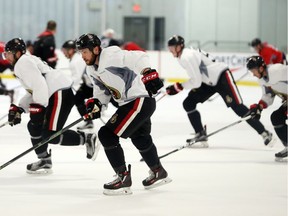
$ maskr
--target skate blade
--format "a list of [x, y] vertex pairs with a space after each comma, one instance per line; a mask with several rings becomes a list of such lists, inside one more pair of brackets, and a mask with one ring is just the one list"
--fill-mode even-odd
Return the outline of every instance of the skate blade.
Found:
[[160, 180], [153, 184], [149, 186], [144, 186], [144, 188], [148, 190], [151, 189], [164, 185], [169, 183], [172, 182], [172, 181], [173, 180], [168, 177], [165, 178]]
[[46, 175], [54, 173], [53, 172], [53, 170], [51, 169], [41, 169], [39, 170], [34, 171], [28, 170], [26, 170], [26, 173], [36, 175]]
[[209, 148], [209, 145], [207, 141], [203, 141], [201, 142], [195, 142], [189, 143], [188, 141], [187, 146], [189, 148]]
[[100, 141], [97, 139], [95, 145], [95, 150], [93, 155], [92, 156], [91, 160], [94, 161], [95, 161], [98, 155], [101, 145]]
[[265, 146], [267, 146], [271, 148], [274, 146], [277, 140], [275, 137], [273, 137], [270, 142]]
[[77, 127], [77, 130], [82, 131], [84, 131], [94, 129], [94, 126], [90, 126], [83, 128]]
[[275, 160], [277, 162], [287, 163], [288, 161], [287, 157], [283, 158], [276, 157]]
[[126, 195], [131, 195], [132, 193], [131, 189], [129, 188], [131, 187], [123, 187], [125, 188], [121, 188], [116, 190], [104, 189], [103, 194], [106, 195], [111, 196]]

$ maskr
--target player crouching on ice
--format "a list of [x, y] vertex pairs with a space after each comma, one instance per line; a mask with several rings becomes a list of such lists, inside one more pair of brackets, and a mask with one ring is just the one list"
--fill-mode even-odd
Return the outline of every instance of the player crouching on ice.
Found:
[[107, 157], [116, 174], [116, 179], [104, 185], [104, 194], [108, 195], [127, 194], [131, 194], [130, 186], [132, 185], [131, 174], [131, 167], [129, 164], [127, 169], [123, 150], [119, 141], [120, 138], [130, 138], [135, 147], [138, 149], [142, 157], [150, 169], [150, 176], [141, 182], [147, 190], [148, 189], [171, 182], [166, 171], [163, 167], [159, 160], [156, 147], [153, 142], [151, 135], [151, 117], [156, 108], [156, 102], [152, 95], [156, 93], [163, 85], [156, 70], [150, 68], [149, 58], [145, 52], [139, 51], [130, 51], [122, 50], [117, 46], [112, 46], [102, 49], [100, 40], [95, 34], [84, 34], [77, 39], [76, 45], [87, 65], [87, 73], [92, 77], [94, 92], [93, 98], [89, 99], [86, 103], [88, 113], [92, 114], [93, 119], [99, 118], [102, 106], [107, 105], [112, 97], [119, 105], [116, 111], [106, 124], [99, 129], [98, 134], [99, 140], [103, 146]]
[[[74, 104], [74, 96], [71, 87], [73, 83], [71, 79], [60, 71], [53, 69], [37, 57], [26, 53], [26, 46], [24, 42], [21, 38], [15, 38], [6, 43], [5, 49], [5, 57], [14, 67], [14, 71], [15, 75], [27, 92], [20, 101], [19, 105], [11, 104], [8, 115], [8, 121], [11, 126], [21, 123], [21, 114], [25, 112], [30, 112], [30, 119], [27, 126], [29, 132], [31, 136], [32, 145], [35, 146], [43, 140], [58, 131], [62, 129]], [[51, 140], [50, 143], [55, 144], [59, 144], [65, 146], [71, 146], [86, 145], [87, 155], [88, 159], [94, 158], [96, 153], [98, 152], [99, 146], [95, 146], [96, 140], [96, 135], [91, 133], [78, 133], [72, 130], [68, 130], [59, 136]], [[32, 174], [52, 173], [51, 149], [48, 154], [48, 144], [45, 144], [35, 149], [37, 156], [40, 160], [36, 162], [27, 165], [27, 173]]]
[[287, 117], [287, 91], [288, 87], [287, 76], [288, 66], [279, 63], [277, 64], [266, 65], [262, 57], [258, 56], [253, 56], [248, 58], [246, 63], [247, 69], [251, 71], [253, 75], [259, 79], [259, 83], [263, 90], [263, 94], [261, 100], [256, 104], [251, 105], [250, 110], [250, 115], [255, 119], [260, 119], [262, 110], [266, 108], [273, 103], [276, 95], [282, 99], [282, 105], [276, 110], [271, 114], [271, 121], [275, 131], [285, 148], [281, 151], [275, 154], [275, 161], [282, 161], [285, 157], [287, 160], [287, 123], [286, 125]]

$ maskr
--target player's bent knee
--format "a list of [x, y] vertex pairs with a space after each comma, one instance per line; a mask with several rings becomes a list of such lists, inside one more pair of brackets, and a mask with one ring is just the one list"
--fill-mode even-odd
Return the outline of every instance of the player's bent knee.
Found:
[[102, 144], [105, 150], [109, 150], [108, 149], [117, 147], [119, 144], [119, 137], [112, 132], [108, 127], [104, 126], [103, 127], [102, 126], [98, 132], [98, 136], [99, 140]]
[[274, 126], [281, 125], [285, 125], [285, 116], [281, 115], [281, 113], [276, 111], [274, 111], [271, 115], [270, 117], [272, 125]]
[[189, 100], [184, 100], [182, 105], [183, 105], [184, 110], [187, 112], [191, 111], [196, 109], [196, 105], [198, 105], [196, 103], [192, 102]]
[[27, 125], [27, 130], [28, 128], [29, 133], [32, 137], [36, 137], [41, 136], [42, 131], [42, 127], [40, 125], [40, 127], [34, 124], [30, 121], [29, 121]]

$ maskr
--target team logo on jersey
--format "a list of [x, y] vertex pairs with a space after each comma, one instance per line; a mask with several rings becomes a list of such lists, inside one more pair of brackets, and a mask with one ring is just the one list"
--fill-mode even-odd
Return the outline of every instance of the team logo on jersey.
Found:
[[105, 85], [109, 90], [111, 94], [113, 97], [113, 98], [118, 99], [122, 98], [121, 97], [121, 96], [120, 92], [116, 89], [110, 86], [106, 85]]
[[118, 99], [122, 98], [121, 97], [121, 96], [120, 92], [116, 89], [112, 87], [107, 85], [106, 83], [102, 81], [100, 77], [98, 77], [102, 84], [108, 89], [111, 94], [113, 98]]
[[226, 102], [227, 103], [232, 103], [233, 99], [228, 95], [226, 95], [226, 100], [225, 98]]
[[112, 124], [114, 124], [116, 122], [118, 115], [119, 114], [115, 114], [111, 117], [110, 122]]

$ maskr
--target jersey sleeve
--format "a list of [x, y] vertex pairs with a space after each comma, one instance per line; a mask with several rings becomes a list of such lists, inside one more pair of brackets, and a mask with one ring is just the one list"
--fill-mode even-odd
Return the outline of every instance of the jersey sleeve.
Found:
[[262, 86], [262, 95], [261, 100], [265, 102], [268, 105], [266, 106], [271, 106], [269, 105], [273, 104], [275, 98], [275, 94], [272, 89], [266, 86]]
[[23, 84], [26, 89], [32, 96], [32, 103], [36, 103], [41, 105], [45, 107], [48, 105], [49, 96], [48, 87], [44, 77], [40, 71], [35, 63], [29, 58], [25, 58], [25, 56], [22, 56], [18, 61], [15, 67], [15, 74], [20, 80]]
[[179, 60], [180, 65], [185, 69], [189, 77], [189, 80], [183, 83], [182, 84], [185, 90], [186, 89], [193, 89], [198, 88], [201, 86], [202, 80], [200, 69], [201, 59], [201, 57], [192, 52], [187, 53], [186, 51], [181, 57]]
[[141, 74], [144, 69], [149, 68], [151, 67], [150, 62], [149, 56], [144, 52], [142, 51], [124, 51], [123, 65], [124, 65], [133, 70], [135, 73], [140, 74]]

